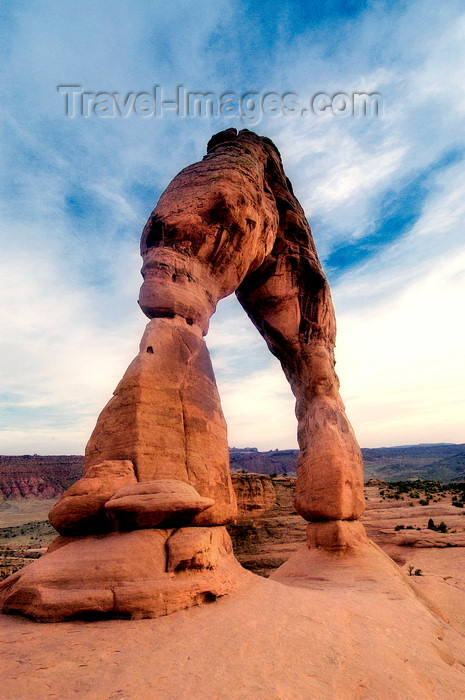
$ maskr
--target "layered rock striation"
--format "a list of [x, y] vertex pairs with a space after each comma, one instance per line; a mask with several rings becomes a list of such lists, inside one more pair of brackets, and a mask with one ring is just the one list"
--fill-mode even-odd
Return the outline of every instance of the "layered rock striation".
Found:
[[237, 519], [254, 518], [262, 515], [271, 509], [276, 504], [276, 492], [272, 481], [270, 477], [266, 475], [250, 473], [246, 474], [232, 474], [232, 480], [233, 486], [236, 497], [238, 510]]
[[0, 500], [5, 499], [15, 500], [25, 498], [51, 499], [59, 497], [63, 491], [69, 487], [82, 473], [84, 459], [80, 456], [50, 456], [32, 455], [12, 456], [0, 455]]

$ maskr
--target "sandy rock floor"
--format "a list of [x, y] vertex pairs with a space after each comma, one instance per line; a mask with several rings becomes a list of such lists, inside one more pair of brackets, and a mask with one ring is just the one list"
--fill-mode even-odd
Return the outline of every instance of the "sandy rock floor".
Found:
[[[421, 506], [382, 501], [376, 491], [370, 494], [365, 522], [368, 532], [401, 566], [401, 570], [374, 546], [360, 557], [345, 563], [322, 557], [313, 560], [303, 585], [296, 587], [250, 574], [246, 584], [234, 594], [207, 605], [153, 620], [76, 622], [42, 625], [15, 616], [0, 616], [0, 669], [2, 680], [1, 700], [68, 698], [111, 700], [130, 698], [197, 700], [255, 699], [408, 700], [463, 698], [465, 685], [465, 547], [454, 545], [462, 536], [465, 518], [448, 503]], [[444, 521], [458, 533], [432, 533], [425, 528], [428, 517]], [[422, 576], [405, 576], [409, 566], [422, 570]], [[394, 530], [399, 523], [423, 528], [419, 530]], [[298, 544], [285, 544], [290, 554]], [[431, 515], [428, 508], [443, 508]]]
[[20, 698], [78, 698], [112, 700], [117, 698], [242, 699], [321, 698], [346, 699], [373, 698], [386, 699], [463, 698], [465, 645], [461, 634], [434, 614], [422, 603], [390, 561], [375, 548], [368, 555], [341, 568], [331, 560], [317, 563], [304, 587], [289, 586], [251, 574], [243, 589], [214, 603], [155, 620], [78, 622], [42, 625], [15, 616], [0, 617], [2, 696], [5, 700]]
[[3, 697], [7, 700], [15, 698], [67, 698], [74, 697], [111, 700], [118, 698], [255, 698], [259, 699], [298, 698], [463, 698], [464, 673], [461, 638], [427, 611], [415, 598], [388, 587], [381, 591], [368, 590], [359, 581], [355, 589], [342, 591], [340, 585], [328, 591], [289, 587], [251, 575], [251, 580], [246, 589], [212, 604], [155, 620], [82, 622], [40, 625], [15, 617], [3, 617], [0, 624], [1, 640], [6, 643], [2, 658]]

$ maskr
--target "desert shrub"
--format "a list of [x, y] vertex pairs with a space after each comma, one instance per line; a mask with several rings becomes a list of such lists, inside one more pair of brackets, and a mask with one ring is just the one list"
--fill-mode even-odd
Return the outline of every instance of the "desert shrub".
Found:
[[427, 528], [434, 531], [442, 533], [446, 533], [448, 532], [448, 528], [444, 521], [443, 521], [438, 525], [435, 524], [432, 518], [429, 518]]
[[408, 572], [409, 576], [414, 576], [412, 575], [418, 576], [422, 576], [423, 574], [421, 569], [414, 569], [416, 568], [412, 565], [409, 565], [408, 568]]
[[403, 524], [399, 524], [395, 526], [395, 531], [399, 531], [400, 530], [405, 529], [405, 526]]
[[419, 503], [421, 506], [425, 506], [429, 505], [429, 499], [421, 499], [419, 502]]

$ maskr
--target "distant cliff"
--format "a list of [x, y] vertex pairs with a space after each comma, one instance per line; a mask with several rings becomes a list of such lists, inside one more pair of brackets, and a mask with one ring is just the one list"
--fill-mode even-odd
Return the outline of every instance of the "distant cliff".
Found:
[[373, 477], [389, 481], [397, 481], [409, 479], [423, 479], [441, 481], [445, 483], [465, 481], [465, 444], [425, 444], [384, 448], [362, 449], [364, 464], [365, 479]]
[[[365, 478], [380, 478], [386, 481], [395, 481], [418, 478], [450, 482], [465, 482], [465, 444], [433, 444], [383, 448], [362, 448]], [[14, 499], [23, 498], [55, 498], [83, 475], [83, 456], [53, 456], [23, 455], [21, 456], [0, 456], [0, 498]], [[298, 450], [279, 450], [260, 452], [254, 447], [230, 449], [231, 473], [241, 472], [295, 476]]]
[[23, 498], [41, 498], [46, 499], [59, 497], [64, 490], [82, 476], [84, 458], [80, 456], [53, 456], [23, 455], [21, 456], [0, 456], [0, 498], [14, 499]]
[[295, 449], [291, 450], [279, 450], [260, 452], [255, 448], [246, 448], [242, 449], [232, 448], [230, 451], [230, 465], [232, 473], [241, 471], [266, 474], [282, 474], [286, 473], [295, 475], [297, 458], [299, 451]]
[[[465, 481], [465, 444], [428, 444], [381, 448], [362, 448], [364, 463], [364, 478], [379, 478], [389, 481], [412, 479], [425, 479], [442, 481], [446, 483], [451, 482]], [[298, 450], [280, 450], [259, 452], [253, 448], [238, 449], [234, 448], [230, 453], [231, 472], [245, 471], [279, 475], [287, 473], [290, 477], [295, 475]]]

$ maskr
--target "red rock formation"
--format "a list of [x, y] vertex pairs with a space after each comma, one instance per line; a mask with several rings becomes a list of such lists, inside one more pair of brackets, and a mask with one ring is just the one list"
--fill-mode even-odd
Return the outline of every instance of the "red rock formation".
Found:
[[94, 534], [108, 531], [109, 525], [104, 506], [109, 499], [114, 495], [116, 489], [137, 482], [132, 463], [127, 460], [116, 460], [103, 462], [87, 470], [87, 474], [68, 489], [50, 511], [49, 518], [51, 524], [62, 535]]
[[[22, 611], [39, 619], [60, 619], [90, 611], [130, 615], [157, 615], [190, 605], [202, 597], [224, 594], [235, 578], [221, 572], [232, 571], [227, 532], [215, 529], [235, 518], [236, 506], [229, 471], [226, 427], [209, 357], [203, 338], [219, 299], [234, 293], [282, 365], [296, 399], [300, 453], [297, 470], [296, 509], [310, 522], [309, 546], [334, 548], [349, 547], [360, 529], [349, 522], [360, 517], [364, 506], [361, 455], [338, 392], [338, 382], [334, 369], [335, 318], [328, 285], [320, 266], [308, 223], [285, 175], [277, 149], [271, 141], [246, 130], [229, 129], [211, 138], [204, 159], [184, 169], [165, 190], [142, 233], [143, 281], [139, 303], [150, 320], [136, 356], [98, 420], [86, 450], [84, 479], [52, 511], [51, 516], [64, 533], [85, 534], [94, 523], [95, 531], [133, 529], [129, 532], [66, 540], [14, 580], [7, 579], [3, 596], [5, 610]], [[210, 535], [176, 535], [178, 567], [166, 562], [164, 552], [172, 537], [167, 527], [211, 527]], [[149, 540], [157, 552], [146, 573], [140, 561]], [[109, 599], [113, 578], [126, 593], [113, 608]], [[198, 573], [185, 579], [183, 572], [186, 565]], [[193, 540], [199, 539], [199, 555], [191, 552]], [[114, 483], [107, 465], [117, 465]], [[118, 464], [128, 471], [122, 484]], [[102, 484], [92, 481], [101, 470]], [[213, 544], [219, 536], [223, 544], [220, 548]], [[171, 483], [169, 496], [162, 483]]]
[[140, 296], [140, 306], [149, 317], [176, 315], [207, 332], [209, 319], [219, 299], [236, 291], [239, 300], [275, 355], [280, 361], [297, 400], [298, 434], [300, 448], [296, 509], [309, 521], [358, 519], [364, 508], [361, 454], [338, 392], [338, 380], [334, 370], [335, 319], [328, 285], [319, 262], [305, 215], [284, 172], [279, 154], [272, 142], [245, 130], [237, 134], [231, 128], [211, 139], [205, 159], [185, 169], [174, 179], [160, 199], [144, 230], [141, 243], [144, 282]]
[[256, 517], [262, 515], [270, 509], [276, 502], [276, 493], [271, 478], [266, 475], [248, 473], [250, 474], [232, 474], [232, 481], [237, 501], [239, 519], [245, 518], [247, 519]]
[[7, 456], [1, 455], [0, 460], [0, 498], [11, 499], [33, 498], [48, 499], [57, 498], [82, 474], [83, 460], [82, 456], [45, 456], [35, 455]]
[[0, 602], [4, 613], [22, 613], [41, 622], [56, 622], [90, 615], [128, 618], [158, 617], [189, 606], [212, 601], [218, 596], [228, 593], [245, 573], [233, 556], [229, 535], [223, 527], [209, 528], [195, 528], [174, 529], [143, 529], [97, 536], [70, 538], [57, 538], [51, 545], [47, 554], [6, 579], [1, 585]]
[[215, 504], [194, 518], [192, 525], [215, 525], [227, 523], [235, 518], [236, 505], [230, 478], [226, 426], [207, 348], [197, 325], [190, 326], [178, 316], [171, 318], [154, 318], [148, 325], [141, 342], [139, 354], [131, 364], [116, 389], [113, 397], [102, 412], [86, 449], [85, 472], [104, 460], [126, 459], [132, 461], [138, 480], [173, 479], [191, 484], [201, 496], [214, 498]]

